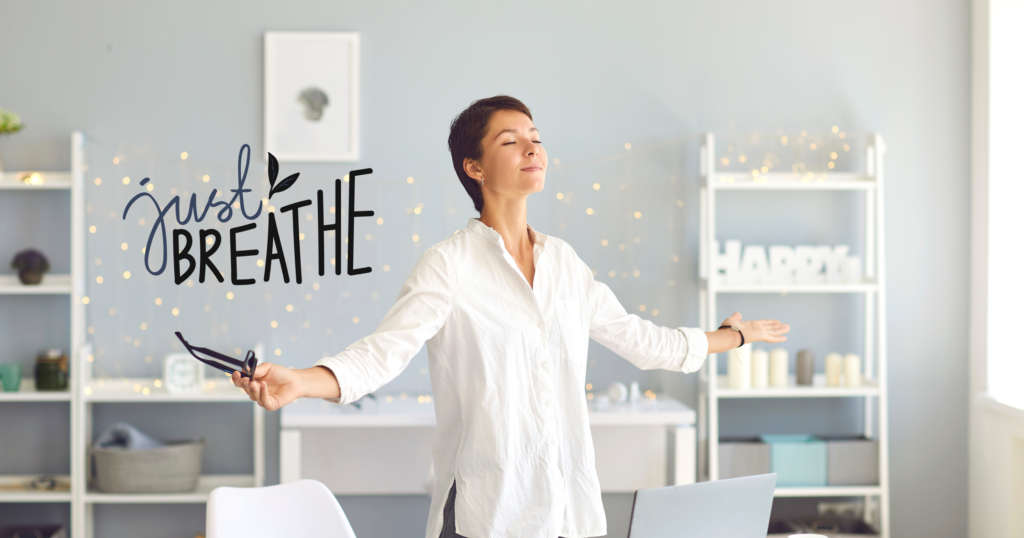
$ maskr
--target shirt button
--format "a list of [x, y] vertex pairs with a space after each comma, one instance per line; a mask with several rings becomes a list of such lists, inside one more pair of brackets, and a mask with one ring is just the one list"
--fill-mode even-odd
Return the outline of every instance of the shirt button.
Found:
[[554, 439], [553, 438], [550, 442], [551, 445], [553, 446], [557, 444], [557, 441]]
[[540, 329], [542, 329], [544, 324], [543, 325], [543, 321], [537, 323], [537, 327]]
[[543, 401], [543, 405], [546, 407], [548, 407], [550, 405], [550, 401], [546, 399]]
[[546, 367], [547, 365], [547, 360], [542, 360], [541, 365], [542, 367]]

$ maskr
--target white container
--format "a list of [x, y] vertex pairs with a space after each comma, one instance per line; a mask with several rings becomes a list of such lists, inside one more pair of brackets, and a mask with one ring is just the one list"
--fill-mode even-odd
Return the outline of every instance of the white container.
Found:
[[770, 351], [769, 362], [769, 379], [771, 387], [785, 387], [788, 385], [789, 365], [789, 358], [788, 351], [782, 348], [777, 348]]
[[835, 352], [831, 352], [825, 358], [825, 369], [826, 387], [839, 387], [841, 382], [842, 360], [842, 356]]
[[749, 389], [751, 386], [751, 344], [746, 344], [742, 346], [728, 351], [727, 371], [728, 377], [728, 385], [730, 389]]

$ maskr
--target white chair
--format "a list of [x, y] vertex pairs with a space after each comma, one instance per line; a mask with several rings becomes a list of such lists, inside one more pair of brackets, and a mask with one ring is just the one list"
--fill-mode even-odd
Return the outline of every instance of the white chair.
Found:
[[354, 533], [341, 507], [334, 496], [324, 484], [315, 480], [305, 479], [285, 484], [254, 488], [220, 487], [213, 490], [207, 500], [206, 538], [278, 538], [284, 536], [304, 536], [321, 538], [356, 538]]

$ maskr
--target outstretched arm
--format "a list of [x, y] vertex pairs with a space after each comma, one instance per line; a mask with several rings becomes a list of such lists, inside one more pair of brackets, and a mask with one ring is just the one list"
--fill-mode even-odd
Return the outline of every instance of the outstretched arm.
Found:
[[[788, 324], [784, 324], [777, 320], [764, 320], [742, 321], [742, 315], [737, 312], [726, 319], [721, 325], [728, 325], [733, 328], [725, 328], [705, 333], [708, 340], [708, 353], [715, 353], [724, 352], [740, 346], [741, 342], [748, 343], [760, 341], [771, 343], [779, 343], [787, 340], [784, 334], [789, 332], [790, 328]], [[738, 327], [739, 331], [731, 330]]]
[[348, 404], [377, 389], [397, 376], [428, 340], [441, 330], [451, 309], [452, 291], [451, 268], [446, 255], [436, 247], [425, 251], [404, 284], [396, 301], [373, 333], [357, 341], [336, 355], [318, 360], [311, 369], [291, 369], [277, 364], [265, 363], [258, 365], [253, 380], [244, 379], [236, 374], [232, 378], [235, 385], [243, 388], [253, 401], [270, 410], [275, 410], [301, 397], [322, 398], [338, 404]]
[[[594, 279], [593, 274], [583, 261], [579, 260], [582, 276], [586, 281], [588, 300], [591, 314], [590, 325], [590, 337], [642, 369], [663, 369], [688, 373], [698, 370], [709, 353], [719, 353], [738, 347], [741, 342], [740, 333], [727, 328], [709, 332], [687, 327], [667, 328], [627, 313], [607, 285]], [[789, 326], [775, 320], [742, 321], [742, 316], [736, 312], [722, 324], [739, 328], [746, 342], [762, 341], [775, 343], [787, 340], [783, 334], [789, 331]]]

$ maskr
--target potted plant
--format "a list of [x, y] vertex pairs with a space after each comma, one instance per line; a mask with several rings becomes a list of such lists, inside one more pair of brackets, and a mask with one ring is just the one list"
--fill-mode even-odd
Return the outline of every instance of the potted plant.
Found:
[[17, 269], [20, 281], [24, 284], [30, 285], [39, 284], [42, 280], [44, 273], [50, 269], [50, 265], [46, 257], [39, 251], [33, 249], [29, 249], [17, 253], [11, 265], [13, 269]]
[[[0, 108], [0, 135], [16, 133], [24, 127], [24, 124], [20, 123], [20, 119], [18, 115]], [[2, 179], [3, 168], [2, 164], [2, 160], [0, 160], [0, 179]]]

